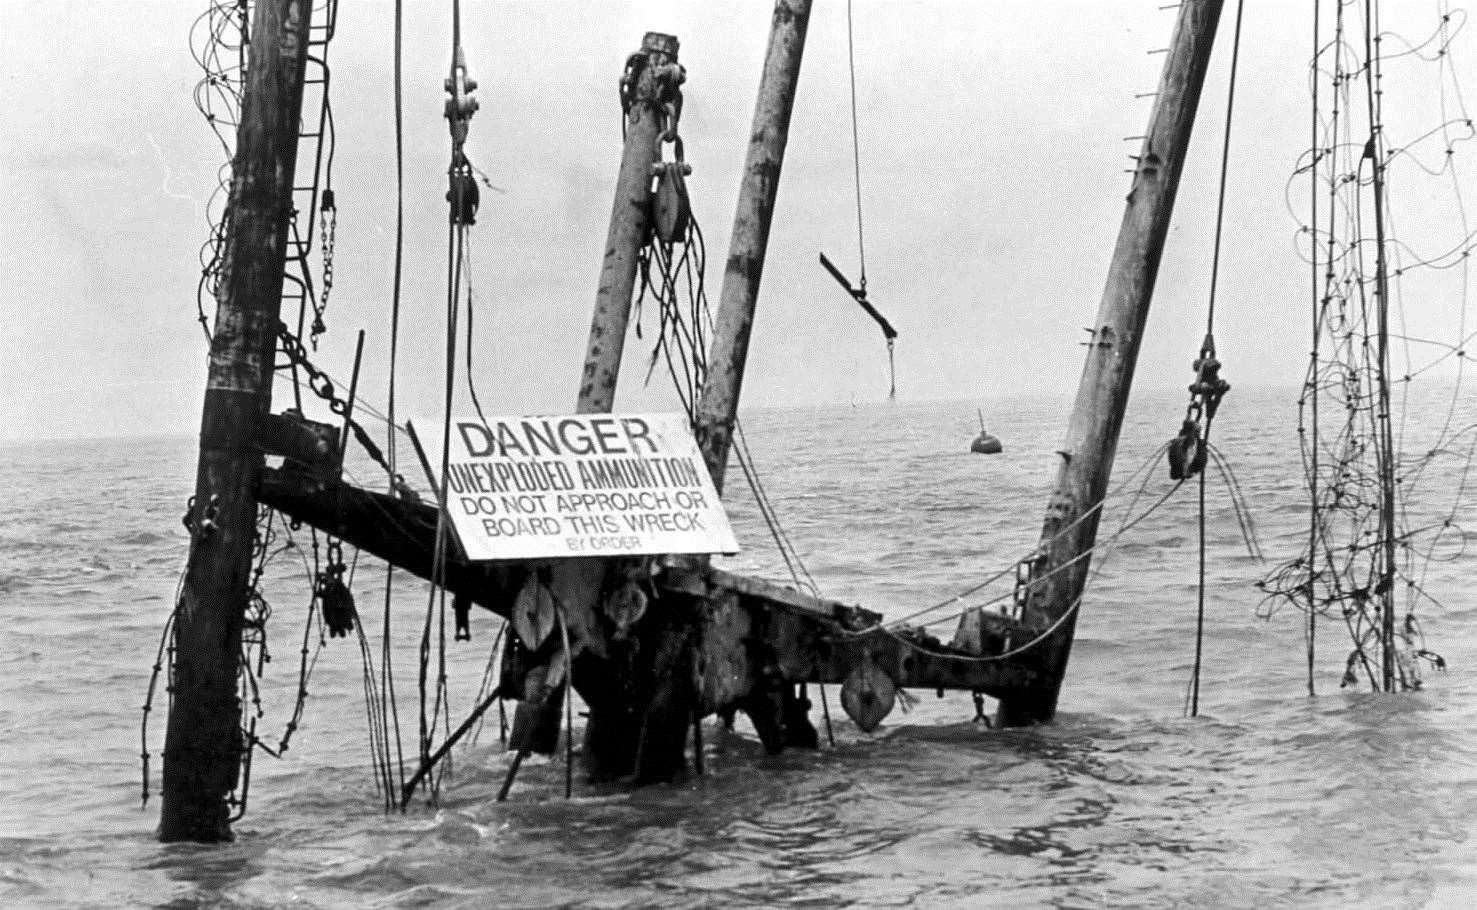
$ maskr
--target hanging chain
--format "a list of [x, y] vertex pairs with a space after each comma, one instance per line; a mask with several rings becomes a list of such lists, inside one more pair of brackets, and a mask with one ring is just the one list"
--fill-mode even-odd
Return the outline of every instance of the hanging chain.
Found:
[[311, 340], [315, 348], [319, 337], [326, 331], [325, 316], [334, 282], [334, 260], [337, 214], [334, 190], [330, 188], [323, 191], [319, 207], [322, 262], [322, 291], [313, 305], [315, 318], [311, 328]]

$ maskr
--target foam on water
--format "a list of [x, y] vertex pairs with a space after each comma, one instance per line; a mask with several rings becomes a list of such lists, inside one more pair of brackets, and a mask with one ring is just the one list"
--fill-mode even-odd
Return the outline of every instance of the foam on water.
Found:
[[[1475, 599], [1465, 584], [1477, 555], [1456, 548], [1426, 579], [1444, 605], [1424, 610], [1430, 642], [1454, 667], [1419, 693], [1386, 697], [1336, 688], [1348, 642], [1331, 624], [1321, 630], [1319, 698], [1304, 696], [1301, 618], [1291, 611], [1256, 620], [1258, 565], [1244, 555], [1224, 494], [1213, 492], [1208, 641], [1201, 718], [1182, 718], [1195, 612], [1194, 503], [1188, 489], [1122, 540], [1084, 608], [1059, 722], [1043, 729], [995, 732], [974, 724], [967, 694], [923, 698], [869, 738], [836, 717], [837, 747], [766, 758], [752, 737], [707, 728], [707, 776], [635, 792], [580, 787], [564, 802], [560, 761], [529, 760], [508, 803], [492, 802], [506, 763], [493, 731], [459, 755], [439, 806], [384, 816], [369, 769], [356, 647], [334, 641], [318, 664], [304, 721], [284, 761], [257, 761], [250, 812], [228, 847], [160, 846], [152, 838], [157, 802], [139, 810], [139, 708], [186, 545], [178, 520], [194, 474], [192, 440], [17, 444], [0, 449], [13, 483], [0, 527], [0, 599], [7, 624], [0, 656], [0, 767], [8, 810], [0, 819], [0, 905], [467, 906], [793, 904], [1068, 906], [1465, 905], [1477, 890], [1477, 850], [1468, 842], [1477, 810]], [[1065, 409], [1061, 402], [1020, 399], [996, 405], [989, 424], [1006, 442], [1004, 457], [967, 455], [976, 424], [973, 402], [754, 413], [745, 425], [768, 490], [826, 594], [898, 615], [946, 598], [1027, 553], [1038, 532]], [[1216, 435], [1238, 472], [1270, 559], [1290, 557], [1305, 534], [1291, 395], [1236, 391], [1223, 408]], [[290, 711], [307, 596], [300, 569], [284, 559], [267, 592], [274, 608], [264, 730], [280, 730]], [[407, 746], [414, 740], [414, 653], [424, 589], [399, 581], [395, 633]], [[1117, 464], [1123, 477], [1177, 428], [1176, 402], [1150, 400], [1130, 415]], [[731, 508], [745, 550], [730, 565], [779, 577], [782, 572], [751, 499], [736, 492]], [[451, 654], [454, 706], [468, 708], [496, 626], [477, 615], [473, 641]], [[378, 636], [382, 572], [362, 563], [355, 586], [369, 633]], [[163, 713], [152, 721], [156, 790]], [[1161, 468], [1149, 492], [1168, 488]]]

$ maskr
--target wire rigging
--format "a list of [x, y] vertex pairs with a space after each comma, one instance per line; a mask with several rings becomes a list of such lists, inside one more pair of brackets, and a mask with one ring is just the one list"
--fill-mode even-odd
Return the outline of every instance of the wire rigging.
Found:
[[[376, 784], [383, 792], [389, 783], [388, 733], [385, 723], [385, 699], [344, 575], [353, 576], [338, 539], [326, 538], [328, 558], [321, 561], [319, 535], [312, 532], [312, 562], [297, 545], [291, 526], [270, 507], [259, 507], [252, 542], [252, 566], [247, 582], [238, 668], [239, 699], [243, 707], [238, 771], [233, 792], [226, 799], [233, 821], [244, 814], [249, 794], [252, 760], [257, 749], [278, 757], [285, 752], [304, 712], [308, 678], [325, 643], [324, 628], [333, 637], [358, 628], [366, 715]], [[374, 459], [383, 461], [380, 451], [351, 415], [358, 373], [357, 357], [348, 402], [338, 397], [332, 381], [309, 361], [302, 340], [306, 335], [314, 348], [325, 329], [324, 315], [333, 286], [337, 217], [332, 178], [336, 146], [328, 58], [337, 23], [338, 0], [321, 0], [311, 9], [306, 31], [303, 116], [297, 138], [297, 157], [312, 164], [300, 169], [287, 222], [281, 307], [297, 329], [278, 324], [278, 352], [287, 358], [273, 363], [273, 370], [291, 372], [294, 403], [303, 412], [302, 380], [344, 421], [344, 433], [352, 432]], [[201, 276], [197, 293], [197, 318], [209, 342], [212, 333], [205, 302], [219, 295], [227, 264], [223, 259], [231, 221], [234, 147], [246, 77], [251, 4], [213, 0], [191, 29], [191, 50], [203, 73], [196, 90], [196, 104], [227, 155], [208, 209], [210, 232], [201, 252]], [[303, 555], [303, 574], [311, 583], [296, 703], [277, 746], [269, 746], [257, 733], [264, 716], [261, 679], [270, 657], [267, 629], [273, 610], [264, 592], [266, 573], [278, 555], [294, 550]], [[197, 522], [192, 506], [184, 520], [192, 535], [204, 532], [212, 517], [208, 506]], [[173, 674], [175, 625], [172, 615], [163, 634]], [[148, 786], [147, 734], [144, 730], [145, 791]], [[318, 629], [318, 650], [309, 648], [313, 628]], [[315, 265], [313, 253], [316, 244], [321, 260]]]
[[[856, 204], [859, 268], [859, 288], [862, 298], [865, 298], [867, 287], [862, 202], [862, 192], [859, 143], [859, 119], [857, 109], [857, 99], [854, 51], [852, 0], [847, 1], [847, 38], [851, 117], [853, 146], [854, 182]], [[891, 340], [889, 336], [889, 349], [891, 349]]]
[[[1203, 408], [1204, 416], [1203, 432], [1199, 436], [1201, 445], [1208, 451], [1212, 423], [1221, 399], [1230, 387], [1219, 375], [1214, 338], [1215, 314], [1223, 235], [1235, 96], [1244, 6], [1244, 0], [1238, 0], [1233, 37], [1218, 185], [1205, 335], [1199, 359], [1195, 363], [1196, 381], [1190, 388], [1192, 395], [1191, 410], [1197, 413]], [[1187, 710], [1189, 717], [1198, 716], [1203, 660], [1206, 596], [1206, 480], [1202, 455], [1196, 454], [1202, 465], [1193, 472], [1198, 474], [1197, 503], [1197, 594], [1195, 642]], [[1191, 418], [1188, 414], [1184, 426], [1189, 427]]]
[[[1352, 645], [1343, 663], [1342, 687], [1365, 684], [1377, 692], [1420, 688], [1422, 662], [1440, 669], [1445, 662], [1425, 645], [1416, 608], [1437, 601], [1427, 589], [1429, 566], [1460, 536], [1454, 531], [1468, 492], [1472, 446], [1455, 414], [1464, 390], [1467, 335], [1468, 259], [1474, 247], [1457, 173], [1460, 146], [1477, 135], [1464, 107], [1450, 42], [1466, 17], [1440, 2], [1435, 27], [1418, 42], [1385, 28], [1378, 2], [1334, 3], [1331, 40], [1316, 43], [1310, 69], [1313, 142], [1292, 177], [1312, 180], [1308, 221], [1299, 231], [1310, 238], [1308, 258], [1312, 273], [1313, 347], [1298, 407], [1305, 481], [1311, 500], [1306, 550], [1262, 579], [1266, 615], [1285, 602], [1305, 612], [1309, 694], [1313, 693], [1319, 618], [1343, 622]], [[1387, 119], [1387, 72], [1398, 72], [1398, 93], [1428, 66], [1440, 88], [1440, 123], [1422, 128], [1417, 109], [1390, 107], [1395, 119]], [[1427, 310], [1447, 305], [1437, 278], [1452, 268], [1456, 337], [1416, 325], [1433, 319], [1406, 307], [1406, 296], [1419, 297]], [[1420, 202], [1420, 237], [1402, 234], [1397, 214], [1402, 200], [1389, 191], [1394, 181]], [[1427, 178], [1449, 179], [1456, 218], [1432, 218], [1442, 203]], [[1445, 407], [1431, 407], [1431, 399], [1448, 380], [1453, 384]], [[1459, 459], [1456, 472], [1439, 472], [1436, 462]], [[1442, 251], [1434, 255], [1416, 249], [1434, 245]], [[1432, 517], [1412, 522], [1417, 510]]]
[[891, 324], [868, 299], [867, 286], [859, 142], [859, 121], [857, 102], [852, 7], [851, 0], [847, 2], [847, 38], [851, 125], [853, 144], [854, 185], [858, 244], [859, 280], [855, 287], [845, 276], [824, 254], [820, 254], [820, 263], [876, 323], [883, 333], [888, 352], [889, 372], [889, 401], [896, 400], [895, 355], [895, 341], [898, 334]]
[[[461, 39], [461, 0], [451, 0], [452, 26], [450, 64], [444, 87], [447, 94], [444, 109], [450, 135], [447, 200], [448, 210], [443, 406], [439, 477], [449, 477], [451, 430], [457, 387], [457, 346], [460, 320], [466, 315], [466, 383], [479, 417], [482, 413], [472, 374], [474, 300], [471, 282], [471, 235], [480, 201], [477, 174], [465, 151], [471, 119], [479, 107], [472, 94], [478, 85], [469, 75]], [[446, 651], [446, 572], [453, 542], [447, 515], [447, 487], [436, 483], [438, 504], [431, 583], [420, 639], [418, 685], [420, 701], [420, 731], [419, 768], [410, 783], [402, 786], [402, 806], [409, 797], [414, 784], [426, 779], [432, 801], [436, 800], [447, 765], [439, 763], [448, 750], [432, 748], [439, 731], [444, 746], [452, 737]], [[433, 636], [436, 668], [434, 681], [430, 680]]]
[[[1310, 70], [1311, 115], [1310, 119], [1309, 212], [1310, 320], [1311, 331], [1309, 372], [1316, 371], [1322, 314], [1319, 297], [1320, 270], [1318, 233], [1320, 189], [1317, 164], [1323, 152], [1320, 146], [1320, 82], [1317, 72], [1317, 61], [1322, 50], [1322, 3], [1314, 0], [1312, 51]], [[1310, 516], [1306, 554], [1315, 554], [1318, 543], [1319, 459], [1320, 440], [1319, 431], [1318, 397], [1314, 396], [1311, 405], [1311, 445], [1300, 425], [1299, 441], [1306, 467], [1306, 480], [1309, 491]], [[1315, 666], [1318, 611], [1308, 609], [1304, 628], [1306, 657], [1307, 689], [1309, 697], [1316, 695]]]
[[[699, 221], [691, 209], [685, 178], [690, 170], [683, 158], [683, 145], [677, 133], [678, 122], [673, 119], [664, 135], [670, 137], [676, 160], [659, 164], [657, 197], [665, 192], [674, 202], [668, 208], [681, 213], [669, 223], [661, 219], [638, 255], [638, 284], [633, 305], [636, 337], [643, 338], [642, 318], [651, 300], [657, 307], [657, 325], [646, 376], [648, 385], [659, 362], [664, 363], [674, 390], [690, 422], [694, 421], [699, 395], [708, 375], [707, 352], [715, 327], [706, 292], [706, 243]], [[733, 450], [775, 547], [796, 587], [818, 594], [816, 583], [788, 535], [756, 469], [740, 422], [736, 417]]]
[[[390, 340], [387, 384], [386, 481], [392, 495], [404, 487], [404, 478], [399, 474], [396, 435], [397, 379], [404, 244], [404, 122], [403, 99], [403, 34], [404, 0], [395, 0], [393, 34], [393, 115], [395, 158], [395, 192], [396, 220], [390, 310]], [[385, 583], [381, 623], [381, 674], [380, 687], [388, 702], [389, 716], [386, 723], [393, 728], [395, 748], [395, 766], [399, 775], [390, 792], [397, 793], [405, 788], [404, 753], [393, 674], [392, 622], [395, 570], [394, 563], [386, 560]]]

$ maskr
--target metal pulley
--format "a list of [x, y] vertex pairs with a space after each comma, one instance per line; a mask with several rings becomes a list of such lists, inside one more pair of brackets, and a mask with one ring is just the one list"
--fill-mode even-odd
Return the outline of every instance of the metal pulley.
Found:
[[679, 160], [674, 162], [664, 162], [653, 165], [657, 181], [652, 197], [652, 221], [655, 234], [662, 242], [679, 243], [685, 240], [692, 216], [689, 197], [685, 183], [685, 176], [691, 168]]
[[1208, 430], [1223, 397], [1230, 389], [1230, 384], [1219, 376], [1221, 364], [1217, 358], [1213, 334], [1207, 333], [1197, 358], [1192, 365], [1197, 377], [1188, 387], [1191, 397], [1180, 431], [1168, 444], [1167, 455], [1171, 479], [1182, 480], [1192, 477], [1203, 471], [1208, 459], [1208, 444], [1202, 431], [1202, 420]]
[[[678, 131], [683, 102], [680, 86], [685, 82], [685, 68], [677, 61], [679, 42], [675, 36], [654, 32], [644, 34], [641, 49], [628, 57], [619, 84], [623, 132], [629, 123], [647, 114], [655, 115], [658, 123], [651, 175], [654, 182], [649, 206], [654, 235], [664, 243], [684, 242], [692, 216], [684, 179], [692, 170], [683, 160], [683, 146]], [[662, 161], [662, 146], [667, 143], [674, 144], [674, 162]]]
[[449, 220], [452, 225], [475, 225], [475, 216], [480, 200], [480, 192], [474, 172], [464, 150], [472, 116], [479, 108], [478, 101], [470, 94], [477, 89], [477, 83], [468, 74], [462, 49], [458, 46], [455, 50], [450, 74], [443, 82], [448, 95], [444, 107], [444, 116], [448, 120], [452, 144], [451, 164], [448, 172], [449, 186], [446, 196], [449, 206]]
[[320, 578], [316, 592], [323, 621], [329, 630], [330, 637], [346, 637], [355, 627], [357, 612], [354, 599], [350, 591], [343, 581], [341, 573], [331, 572]]
[[1215, 343], [1212, 335], [1206, 334], [1199, 356], [1192, 366], [1196, 373], [1196, 381], [1187, 388], [1203, 404], [1207, 421], [1212, 420], [1222, 398], [1231, 388], [1229, 383], [1219, 377], [1221, 362], [1216, 358]]
[[1196, 421], [1187, 419], [1182, 424], [1180, 432], [1170, 441], [1167, 453], [1171, 480], [1183, 480], [1200, 473], [1206, 464], [1208, 452]]
[[327, 551], [327, 564], [319, 574], [314, 587], [314, 595], [319, 607], [323, 623], [327, 626], [331, 637], [346, 637], [354, 630], [357, 620], [357, 612], [354, 599], [343, 578], [348, 566], [343, 561], [341, 540], [329, 539]]
[[471, 117], [479, 108], [478, 101], [470, 95], [477, 89], [477, 83], [468, 74], [463, 50], [458, 46], [455, 50], [450, 74], [444, 81], [444, 87], [449, 96], [445, 102], [444, 115], [448, 120], [454, 150], [459, 151], [467, 138]]

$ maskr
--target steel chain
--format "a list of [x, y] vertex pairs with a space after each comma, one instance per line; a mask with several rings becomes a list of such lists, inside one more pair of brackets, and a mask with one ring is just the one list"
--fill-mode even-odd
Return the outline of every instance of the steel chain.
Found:
[[315, 347], [318, 337], [326, 331], [325, 316], [334, 282], [334, 258], [336, 231], [336, 204], [333, 189], [325, 189], [319, 206], [322, 261], [322, 292], [314, 306], [315, 318], [311, 331], [311, 338]]
[[[338, 396], [332, 379], [310, 361], [300, 341], [284, 324], [279, 322], [278, 337], [283, 351], [291, 362], [300, 367], [307, 373], [309, 386], [317, 396], [327, 402], [331, 412], [343, 418], [348, 412], [348, 403]], [[347, 425], [369, 456], [390, 475], [395, 476], [380, 448], [361, 425], [351, 418], [347, 418]]]

